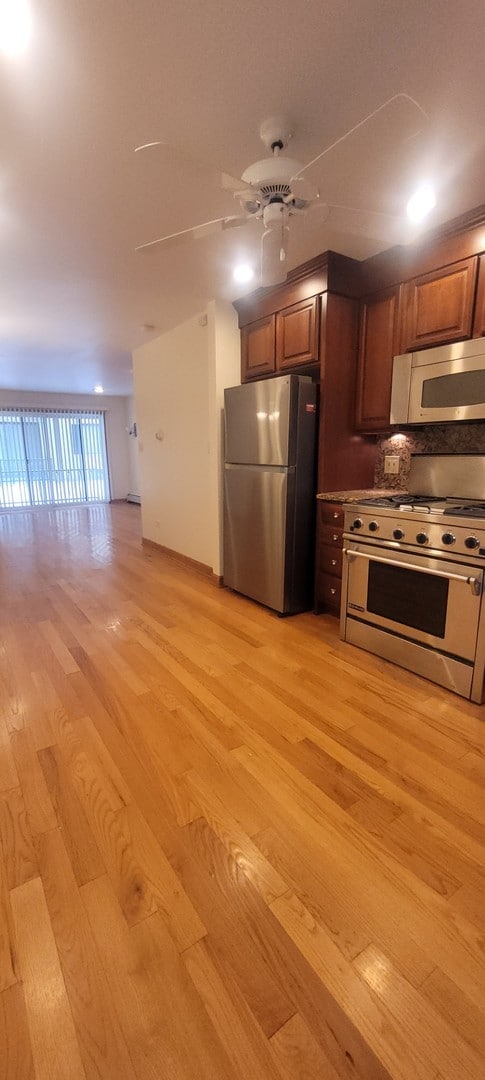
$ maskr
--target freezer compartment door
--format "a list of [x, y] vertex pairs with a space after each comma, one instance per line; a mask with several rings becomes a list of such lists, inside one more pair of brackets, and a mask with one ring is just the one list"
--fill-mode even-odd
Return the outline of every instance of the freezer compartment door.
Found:
[[298, 395], [298, 376], [285, 376], [226, 389], [224, 409], [225, 425], [225, 462], [236, 463], [284, 466], [294, 463], [294, 452], [297, 412], [295, 406]]
[[288, 485], [295, 481], [292, 473], [285, 469], [226, 465], [224, 471], [224, 584], [259, 602], [279, 612], [285, 612], [285, 556], [287, 521]]

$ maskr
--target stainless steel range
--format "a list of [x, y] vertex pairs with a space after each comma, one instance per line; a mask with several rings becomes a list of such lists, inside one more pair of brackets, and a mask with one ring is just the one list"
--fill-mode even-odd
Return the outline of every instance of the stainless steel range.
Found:
[[421, 455], [412, 458], [409, 494], [367, 500], [345, 506], [344, 531], [344, 561], [340, 635], [346, 640], [433, 681], [479, 704], [485, 700], [485, 605], [483, 599], [485, 564], [485, 457], [480, 455], [446, 456]]

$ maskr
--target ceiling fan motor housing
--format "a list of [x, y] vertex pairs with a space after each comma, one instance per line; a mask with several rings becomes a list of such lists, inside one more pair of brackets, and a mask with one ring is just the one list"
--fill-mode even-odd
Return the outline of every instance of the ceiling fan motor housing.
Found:
[[285, 225], [289, 216], [289, 209], [287, 205], [280, 201], [274, 201], [265, 206], [263, 212], [263, 221], [265, 228], [272, 228], [272, 227]]
[[265, 209], [270, 205], [290, 205], [292, 211], [305, 209], [309, 204], [309, 200], [294, 195], [292, 188], [292, 182], [302, 168], [301, 163], [291, 158], [278, 155], [263, 159], [253, 164], [244, 172], [242, 177], [243, 181], [251, 186], [255, 194], [254, 200], [243, 196], [241, 203], [246, 212], [250, 214], [261, 214], [261, 208]]

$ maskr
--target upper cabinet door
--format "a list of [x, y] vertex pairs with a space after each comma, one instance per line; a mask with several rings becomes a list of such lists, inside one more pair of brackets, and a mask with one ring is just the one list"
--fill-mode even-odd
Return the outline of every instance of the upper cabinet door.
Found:
[[275, 315], [271, 314], [245, 326], [241, 330], [241, 377], [243, 382], [254, 377], [274, 373], [275, 369]]
[[318, 355], [317, 328], [317, 297], [313, 297], [279, 311], [276, 317], [276, 365], [278, 370], [292, 369], [300, 365], [316, 362]]
[[389, 427], [392, 370], [393, 357], [399, 350], [399, 297], [400, 287], [396, 286], [363, 300], [361, 304], [357, 390], [356, 429], [365, 432], [383, 431]]
[[477, 258], [473, 257], [439, 269], [411, 280], [405, 284], [403, 291], [402, 351], [407, 351], [433, 345], [443, 344], [471, 336], [474, 298], [477, 269]]
[[478, 283], [475, 310], [473, 329], [473, 337], [485, 336], [485, 255], [479, 255]]

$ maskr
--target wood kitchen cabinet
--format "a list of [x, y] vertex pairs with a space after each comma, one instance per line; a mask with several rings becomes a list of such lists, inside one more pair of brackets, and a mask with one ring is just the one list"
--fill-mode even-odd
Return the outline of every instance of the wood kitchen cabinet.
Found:
[[368, 433], [387, 429], [389, 425], [392, 367], [393, 358], [399, 351], [400, 285], [366, 298], [361, 302], [356, 405], [356, 429]]
[[401, 348], [403, 352], [434, 345], [444, 344], [469, 337], [472, 333], [473, 309], [478, 262], [475, 256], [432, 271], [407, 281], [403, 287], [402, 300], [402, 333]]
[[340, 609], [342, 574], [342, 565], [343, 525], [344, 517], [342, 504], [317, 500], [316, 566], [315, 583], [315, 608], [317, 612], [328, 611], [338, 616]]
[[243, 382], [251, 379], [286, 371], [293, 371], [300, 366], [317, 363], [318, 353], [317, 297], [314, 296], [250, 323], [241, 328], [241, 373]]
[[485, 336], [485, 254], [479, 255], [478, 281], [475, 308], [473, 330], [473, 337]]
[[274, 374], [276, 361], [276, 336], [275, 332], [276, 320], [275, 314], [270, 314], [241, 328], [241, 372], [242, 382], [265, 375]]
[[317, 362], [318, 355], [317, 297], [314, 296], [286, 308], [276, 313], [276, 370], [282, 371]]

